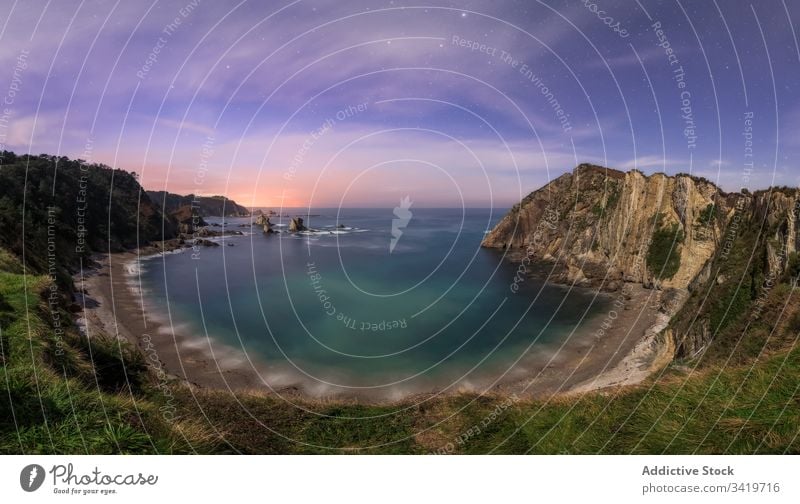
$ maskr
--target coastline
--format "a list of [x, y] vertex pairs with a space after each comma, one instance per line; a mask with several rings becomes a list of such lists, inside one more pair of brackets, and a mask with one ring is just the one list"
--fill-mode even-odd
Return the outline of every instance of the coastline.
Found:
[[554, 354], [552, 361], [546, 362], [541, 358], [531, 367], [520, 369], [525, 376], [510, 384], [498, 386], [503, 392], [543, 399], [570, 396], [615, 387], [636, 385], [671, 361], [671, 350], [659, 338], [672, 315], [661, 312], [656, 301], [658, 292], [636, 284], [624, 284], [618, 293], [604, 293], [615, 298], [605, 315], [578, 327]]
[[240, 365], [230, 365], [236, 357], [205, 338], [185, 334], [178, 325], [154, 319], [148, 312], [142, 291], [132, 286], [131, 276], [136, 274], [131, 265], [143, 260], [155, 260], [164, 253], [180, 253], [177, 246], [164, 250], [153, 247], [132, 251], [95, 256], [96, 266], [83, 272], [82, 283], [80, 275], [75, 276], [76, 287], [84, 291], [83, 310], [81, 314], [83, 329], [90, 337], [98, 331], [125, 339], [142, 352], [149, 365], [158, 372], [195, 387], [221, 389], [246, 390], [261, 388], [265, 386], [257, 373], [249, 372]]
[[[439, 390], [423, 391], [397, 391], [385, 393], [344, 393], [310, 383], [300, 383], [286, 371], [254, 361], [240, 349], [232, 348], [201, 335], [196, 335], [171, 319], [159, 320], [148, 313], [146, 295], [137, 287], [135, 263], [145, 260], [155, 260], [165, 253], [187, 253], [179, 251], [183, 246], [176, 242], [162, 245], [143, 247], [136, 251], [107, 254], [96, 257], [97, 266], [75, 276], [75, 283], [83, 297], [84, 310], [78, 314], [89, 337], [98, 331], [125, 339], [141, 351], [151, 367], [161, 376], [177, 380], [196, 388], [246, 394], [275, 394], [301, 401], [350, 401], [381, 404], [406, 402], [410, 400], [471, 393], [505, 396], [512, 395], [526, 399], [544, 399], [639, 383], [670, 360], [664, 357], [670, 351], [658, 338], [669, 319], [652, 301], [657, 292], [638, 285], [629, 284], [608, 312], [614, 314], [613, 320], [600, 316], [579, 326], [556, 348], [537, 347], [534, 353], [523, 358], [500, 378], [491, 383], [467, 379]], [[606, 326], [600, 333], [600, 323]]]

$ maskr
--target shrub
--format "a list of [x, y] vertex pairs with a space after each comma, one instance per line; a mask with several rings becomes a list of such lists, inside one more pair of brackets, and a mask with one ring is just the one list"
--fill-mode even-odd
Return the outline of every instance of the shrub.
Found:
[[679, 228], [677, 224], [673, 223], [670, 227], [662, 227], [654, 232], [647, 256], [647, 265], [652, 274], [661, 279], [670, 279], [676, 274], [680, 267], [681, 261], [681, 249], [680, 245], [684, 239], [683, 233]]
[[788, 326], [789, 330], [795, 333], [800, 332], [800, 311], [798, 311], [793, 314], [789, 320], [789, 324]]
[[789, 256], [787, 263], [787, 274], [790, 280], [796, 278], [800, 275], [800, 257], [796, 251]]
[[704, 226], [710, 224], [713, 220], [715, 216], [715, 206], [713, 203], [709, 203], [705, 209], [701, 211], [697, 218], [697, 224]]

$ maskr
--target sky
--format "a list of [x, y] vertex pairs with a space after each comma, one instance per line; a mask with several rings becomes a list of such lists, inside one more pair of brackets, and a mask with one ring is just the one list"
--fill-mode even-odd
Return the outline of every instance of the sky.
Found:
[[797, 162], [800, 151], [800, 49], [795, 27], [800, 21], [800, 2], [651, 0], [391, 1], [263, 1], [157, 0], [153, 1], [1, 0], [0, 15], [0, 147], [22, 153], [68, 156], [136, 172], [145, 188], [203, 195], [222, 194], [250, 207], [394, 207], [406, 195], [419, 207], [506, 207], [584, 161], [623, 170], [695, 174], [716, 182], [727, 191], [800, 184]]

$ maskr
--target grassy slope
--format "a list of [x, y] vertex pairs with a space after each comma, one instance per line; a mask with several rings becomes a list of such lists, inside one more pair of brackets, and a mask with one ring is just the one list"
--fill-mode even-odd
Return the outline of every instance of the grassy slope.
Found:
[[[562, 399], [549, 403], [521, 402], [504, 409], [505, 400], [467, 395], [437, 400], [433, 404], [411, 405], [406, 413], [394, 414], [398, 407], [380, 406], [326, 406], [313, 408], [319, 415], [307, 413], [276, 399], [246, 398], [238, 406], [222, 393], [205, 393], [198, 396], [181, 395], [184, 409], [203, 411], [212, 425], [224, 434], [227, 444], [224, 451], [251, 453], [333, 453], [359, 451], [371, 453], [426, 453], [442, 451], [461, 453], [757, 453], [800, 453], [800, 398], [797, 390], [800, 373], [800, 349], [776, 354], [751, 366], [731, 368], [709, 367], [693, 374], [672, 369], [656, 382], [610, 395], [590, 394], [578, 399]], [[272, 433], [266, 427], [286, 437]]]
[[[98, 335], [90, 344], [69, 326], [60, 341], [56, 336], [49, 307], [42, 294], [48, 292], [51, 280], [45, 276], [22, 275], [20, 265], [7, 253], [0, 249], [0, 415], [0, 453], [166, 453], [191, 451], [190, 443], [202, 450], [208, 448], [202, 429], [183, 423], [168, 424], [158, 412], [159, 398], [150, 390], [149, 377], [139, 357], [127, 347], [116, 341]], [[59, 317], [69, 321], [69, 313], [57, 311]]]

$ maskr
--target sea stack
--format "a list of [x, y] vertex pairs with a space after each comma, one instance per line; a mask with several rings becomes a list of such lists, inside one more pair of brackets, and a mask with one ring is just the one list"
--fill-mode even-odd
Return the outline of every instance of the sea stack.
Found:
[[269, 217], [264, 217], [263, 221], [263, 233], [266, 234], [271, 234], [275, 233], [275, 232], [272, 227]]
[[289, 232], [298, 232], [307, 230], [303, 223], [303, 219], [300, 217], [295, 217], [291, 219], [289, 226]]
[[263, 227], [263, 234], [271, 234], [276, 232], [272, 229], [272, 225], [268, 216], [262, 213], [257, 217], [253, 223], [254, 225]]

